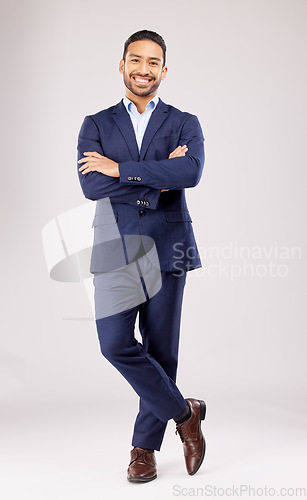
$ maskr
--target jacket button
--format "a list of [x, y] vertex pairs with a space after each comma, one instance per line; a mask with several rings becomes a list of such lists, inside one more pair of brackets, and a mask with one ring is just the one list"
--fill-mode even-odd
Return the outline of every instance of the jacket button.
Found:
[[139, 211], [139, 216], [143, 217], [144, 216], [146, 215], [146, 211], [142, 210]]

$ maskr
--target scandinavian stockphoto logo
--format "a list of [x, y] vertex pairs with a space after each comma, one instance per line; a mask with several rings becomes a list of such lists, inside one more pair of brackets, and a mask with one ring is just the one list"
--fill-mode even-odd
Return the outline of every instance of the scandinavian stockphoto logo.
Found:
[[[199, 247], [198, 250], [202, 261], [203, 267], [195, 270], [193, 276], [206, 276], [214, 278], [224, 278], [232, 280], [239, 278], [285, 278], [289, 273], [290, 262], [302, 258], [302, 250], [300, 246], [291, 246], [279, 245], [276, 240], [273, 245], [266, 246], [255, 246], [241, 245], [236, 241], [229, 241], [225, 246], [219, 246]], [[175, 260], [175, 267], [179, 270], [184, 259], [189, 260], [193, 265], [193, 259], [195, 255], [195, 249], [191, 247], [183, 250], [183, 244], [179, 242], [173, 245], [173, 256]]]
[[48, 222], [42, 229], [42, 239], [45, 259], [49, 275], [54, 280], [64, 282], [82, 282], [85, 288], [93, 314], [98, 319], [118, 313], [140, 304], [158, 293], [162, 285], [159, 261], [155, 243], [151, 237], [140, 235], [121, 235], [118, 228], [115, 215], [109, 198], [103, 198], [95, 204], [89, 202], [67, 211]]

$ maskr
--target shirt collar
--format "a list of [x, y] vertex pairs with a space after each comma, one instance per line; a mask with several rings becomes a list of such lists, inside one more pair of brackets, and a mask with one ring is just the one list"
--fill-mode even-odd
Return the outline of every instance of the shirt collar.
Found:
[[[138, 113], [137, 109], [134, 103], [126, 96], [124, 96], [123, 101], [124, 104], [129, 114], [132, 110], [133, 110], [137, 112]], [[146, 106], [145, 110], [152, 108], [152, 112], [155, 109], [159, 101], [159, 99], [158, 95], [156, 95], [150, 100]]]

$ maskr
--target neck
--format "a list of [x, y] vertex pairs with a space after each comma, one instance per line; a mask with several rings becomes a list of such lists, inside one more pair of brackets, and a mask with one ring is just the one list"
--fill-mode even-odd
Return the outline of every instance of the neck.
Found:
[[156, 96], [157, 92], [157, 91], [147, 96], [137, 96], [134, 94], [128, 89], [126, 89], [126, 97], [132, 101], [135, 105], [139, 113], [143, 113], [145, 110], [146, 106], [151, 99]]

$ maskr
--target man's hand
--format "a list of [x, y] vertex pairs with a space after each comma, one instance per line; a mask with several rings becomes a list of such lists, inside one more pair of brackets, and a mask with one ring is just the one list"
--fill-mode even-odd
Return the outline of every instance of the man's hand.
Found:
[[172, 152], [171, 152], [168, 158], [169, 159], [177, 157], [185, 156], [185, 154], [188, 150], [187, 146], [185, 145], [181, 146], [179, 146]]
[[78, 169], [83, 175], [87, 173], [92, 171], [96, 171], [108, 176], [113, 177], [120, 177], [119, 171], [118, 164], [112, 160], [94, 151], [95, 152], [83, 152], [85, 158], [81, 158], [77, 163], [85, 163]]
[[[188, 150], [187, 146], [185, 145], [183, 146], [179, 146], [172, 152], [170, 154], [168, 158], [169, 159], [177, 157], [185, 156], [185, 154]], [[168, 189], [162, 189], [161, 192], [164, 192], [170, 190]]]

